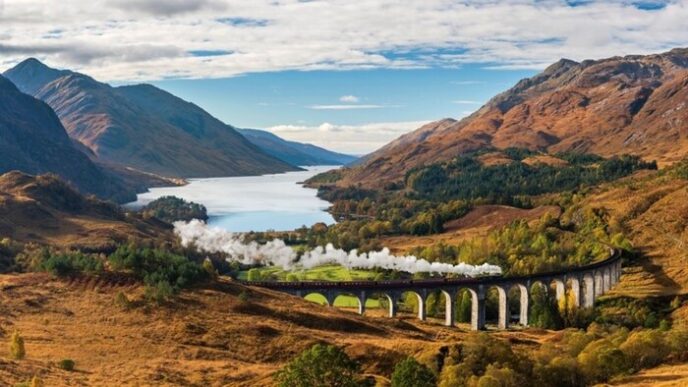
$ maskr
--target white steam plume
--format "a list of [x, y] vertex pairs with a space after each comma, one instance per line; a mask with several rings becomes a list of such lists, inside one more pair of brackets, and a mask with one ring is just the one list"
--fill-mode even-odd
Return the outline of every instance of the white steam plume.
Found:
[[455, 265], [444, 263], [432, 262], [412, 256], [393, 256], [386, 247], [380, 252], [358, 253], [356, 249], [349, 252], [334, 248], [332, 244], [328, 244], [325, 248], [319, 247], [305, 253], [299, 258], [294, 250], [285, 244], [283, 240], [276, 239], [262, 245], [256, 242], [244, 243], [240, 234], [232, 233], [216, 227], [210, 227], [201, 221], [193, 220], [189, 222], [174, 222], [175, 232], [180, 238], [182, 245], [187, 246], [192, 243], [202, 251], [211, 253], [220, 252], [227, 254], [227, 260], [239, 262], [245, 264], [257, 264], [277, 266], [286, 270], [301, 269], [308, 269], [328, 264], [337, 264], [349, 268], [369, 269], [378, 268], [415, 273], [422, 272], [446, 274], [450, 273], [474, 277], [480, 275], [496, 275], [501, 274], [501, 270], [498, 266], [486, 264], [476, 266], [463, 263]]

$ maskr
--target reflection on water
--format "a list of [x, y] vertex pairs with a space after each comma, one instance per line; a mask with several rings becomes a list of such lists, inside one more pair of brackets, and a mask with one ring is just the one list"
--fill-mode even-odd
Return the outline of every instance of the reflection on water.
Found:
[[334, 223], [332, 216], [324, 211], [329, 207], [329, 203], [316, 197], [316, 190], [303, 187], [299, 183], [318, 173], [334, 168], [326, 166], [310, 167], [306, 171], [260, 176], [195, 179], [190, 180], [188, 185], [181, 187], [171, 187], [151, 188], [149, 192], [138, 195], [136, 202], [128, 204], [132, 207], [140, 207], [162, 196], [172, 195], [205, 205], [208, 210], [210, 224], [232, 231], [243, 232], [247, 231], [286, 230], [294, 229], [305, 225], [309, 226], [317, 222]]

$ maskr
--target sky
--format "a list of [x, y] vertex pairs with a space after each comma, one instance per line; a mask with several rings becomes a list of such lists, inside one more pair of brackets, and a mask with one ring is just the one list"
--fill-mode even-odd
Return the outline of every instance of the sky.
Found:
[[427, 122], [447, 117], [460, 118], [479, 108], [487, 99], [563, 57], [575, 60], [596, 59], [619, 55], [656, 53], [688, 45], [688, 0], [671, 1], [517, 0], [510, 1], [392, 0], [323, 1], [289, 0], [73, 0], [56, 3], [50, 0], [0, 0], [0, 68], [7, 69], [30, 55], [53, 67], [74, 69], [115, 85], [149, 82], [201, 106], [220, 119], [235, 126], [267, 129], [283, 137], [312, 143], [348, 153], [364, 154]]

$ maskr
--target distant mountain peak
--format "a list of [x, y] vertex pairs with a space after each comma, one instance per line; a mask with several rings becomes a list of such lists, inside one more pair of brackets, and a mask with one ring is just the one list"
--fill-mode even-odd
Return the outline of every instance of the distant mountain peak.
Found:
[[25, 71], [29, 70], [34, 71], [39, 71], [54, 70], [49, 67], [42, 62], [36, 58], [30, 57], [21, 62], [14, 67], [16, 68]]
[[28, 58], [5, 72], [3, 75], [11, 80], [23, 92], [27, 94], [34, 95], [46, 84], [66, 75], [72, 74], [72, 72], [67, 70], [60, 70], [49, 67], [35, 58]]
[[[91, 161], [88, 156], [75, 147], [55, 113], [47, 104], [31, 96], [21, 92], [16, 85], [0, 76], [0, 173], [16, 170], [32, 174], [55, 173], [76, 186], [83, 192], [121, 201], [130, 200], [134, 195], [134, 191], [125, 186], [119, 179], [112, 176]], [[22, 180], [20, 174], [14, 173], [9, 176]]]

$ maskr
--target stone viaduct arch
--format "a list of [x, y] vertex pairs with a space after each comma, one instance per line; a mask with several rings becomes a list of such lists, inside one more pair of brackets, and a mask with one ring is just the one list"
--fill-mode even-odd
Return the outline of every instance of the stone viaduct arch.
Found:
[[398, 311], [398, 305], [403, 293], [414, 293], [418, 301], [418, 319], [426, 320], [426, 299], [431, 292], [440, 291], [445, 300], [445, 326], [455, 326], [454, 321], [458, 295], [461, 290], [465, 289], [469, 291], [471, 296], [471, 329], [476, 330], [485, 329], [485, 300], [488, 289], [496, 288], [499, 297], [497, 325], [499, 329], [507, 329], [510, 323], [509, 296], [511, 289], [517, 289], [519, 296], [519, 310], [518, 321], [520, 325], [527, 326], [529, 321], [529, 305], [532, 286], [537, 283], [541, 284], [546, 291], [551, 291], [550, 286], [554, 289], [554, 295], [558, 301], [567, 296], [567, 284], [570, 284], [569, 296], [576, 307], [593, 307], [596, 298], [607, 292], [620, 280], [621, 270], [621, 257], [618, 251], [612, 250], [610, 258], [593, 264], [564, 271], [545, 273], [528, 276], [506, 277], [497, 276], [476, 278], [411, 280], [333, 282], [320, 281], [298, 282], [242, 282], [246, 285], [262, 287], [284, 292], [300, 297], [315, 293], [323, 295], [327, 301], [328, 305], [333, 306], [336, 298], [341, 295], [352, 295], [358, 299], [358, 314], [364, 314], [366, 300], [374, 294], [380, 294], [388, 300], [388, 317], [395, 317]]

